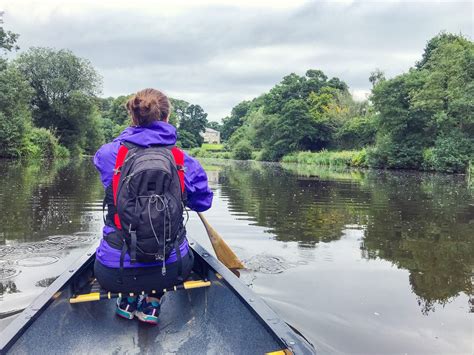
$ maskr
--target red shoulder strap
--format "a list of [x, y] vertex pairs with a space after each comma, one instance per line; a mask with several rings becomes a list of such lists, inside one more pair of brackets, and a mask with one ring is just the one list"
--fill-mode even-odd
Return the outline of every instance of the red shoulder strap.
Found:
[[177, 147], [172, 147], [171, 151], [175, 160], [178, 170], [178, 174], [182, 191], [184, 193], [185, 189], [184, 176], [184, 154], [182, 150], [181, 150]]
[[[117, 206], [117, 192], [121, 174], [121, 169], [123, 165], [126, 156], [129, 150], [125, 145], [121, 145], [118, 151], [116, 159], [115, 167], [113, 172], [112, 183], [113, 197], [114, 201], [114, 205]], [[121, 224], [117, 212], [114, 217], [114, 221], [117, 228], [121, 229]]]

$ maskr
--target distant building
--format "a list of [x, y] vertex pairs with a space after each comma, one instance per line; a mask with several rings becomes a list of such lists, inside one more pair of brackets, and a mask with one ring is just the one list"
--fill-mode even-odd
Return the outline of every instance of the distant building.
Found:
[[216, 144], [220, 144], [220, 132], [216, 130], [210, 128], [206, 128], [204, 133], [202, 133], [203, 138], [205, 143]]

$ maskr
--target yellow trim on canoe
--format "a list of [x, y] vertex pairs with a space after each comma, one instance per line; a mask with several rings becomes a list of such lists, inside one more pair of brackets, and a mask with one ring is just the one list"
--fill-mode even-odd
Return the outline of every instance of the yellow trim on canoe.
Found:
[[203, 287], [207, 287], [211, 285], [211, 282], [209, 281], [195, 280], [197, 281], [187, 281], [183, 283], [184, 290], [185, 289], [190, 289]]
[[95, 301], [99, 301], [100, 299], [100, 293], [98, 292], [94, 292], [96, 293], [91, 293], [87, 294], [79, 295], [74, 298], [69, 299], [70, 303], [77, 303]]
[[272, 352], [267, 352], [266, 355], [293, 355], [293, 352], [291, 350], [287, 349], [282, 349], [284, 350], [280, 350]]

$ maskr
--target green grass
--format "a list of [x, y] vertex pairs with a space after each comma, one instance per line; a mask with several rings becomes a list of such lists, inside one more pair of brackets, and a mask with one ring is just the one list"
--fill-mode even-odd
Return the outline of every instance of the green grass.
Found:
[[282, 158], [282, 162], [287, 163], [293, 163], [315, 165], [319, 166], [340, 167], [367, 167], [366, 151], [364, 149], [359, 151], [329, 151], [323, 150], [319, 152], [299, 152], [288, 154]]
[[225, 159], [231, 159], [231, 154], [230, 152], [220, 151], [214, 151], [201, 148], [193, 148], [187, 151], [192, 156], [198, 158], [206, 158]]
[[223, 151], [224, 149], [224, 148], [223, 144], [215, 144], [203, 143], [201, 147], [201, 149], [203, 149], [207, 151]]

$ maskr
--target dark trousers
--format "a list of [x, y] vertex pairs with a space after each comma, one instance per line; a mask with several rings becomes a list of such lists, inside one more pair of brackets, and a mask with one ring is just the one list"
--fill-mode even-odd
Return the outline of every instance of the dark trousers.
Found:
[[[96, 259], [94, 267], [94, 272], [97, 279], [100, 284], [105, 290], [113, 292], [136, 293], [140, 293], [144, 291], [149, 294], [152, 290], [155, 290], [154, 296], [161, 297], [163, 293], [162, 290], [176, 285], [180, 282], [178, 272], [178, 262], [166, 265], [166, 274], [162, 275], [162, 266], [139, 268], [124, 268], [121, 275], [120, 268], [110, 268], [103, 265]], [[182, 271], [181, 276], [185, 281], [192, 270], [194, 262], [194, 255], [190, 248], [188, 253], [182, 257]]]

